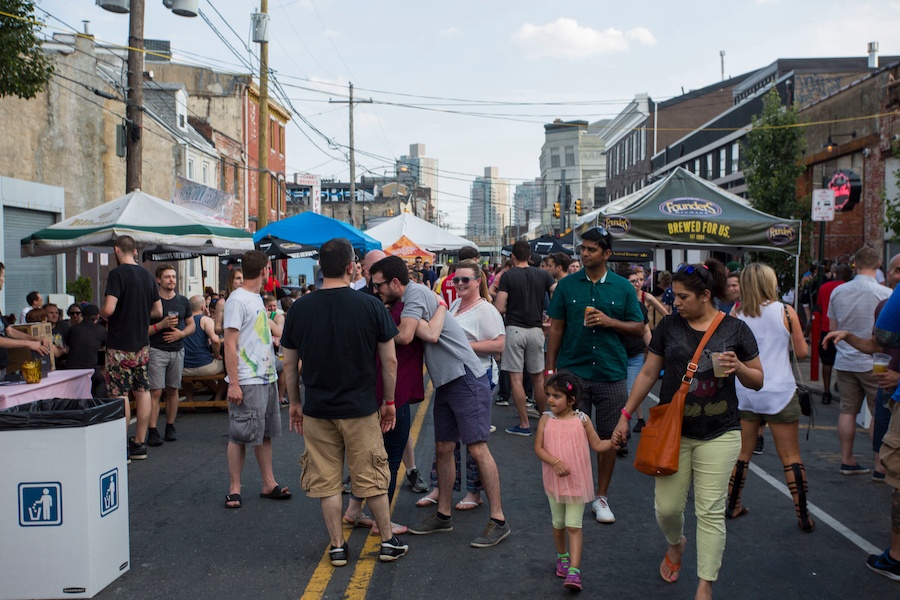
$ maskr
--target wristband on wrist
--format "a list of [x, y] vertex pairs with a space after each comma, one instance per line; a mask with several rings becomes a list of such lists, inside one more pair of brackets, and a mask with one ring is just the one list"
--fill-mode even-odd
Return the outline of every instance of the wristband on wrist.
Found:
[[155, 333], [159, 332], [158, 331], [158, 326], [155, 324], [154, 323], [153, 328]]
[[622, 407], [621, 412], [629, 421], [632, 419], [632, 415], [628, 412], [627, 412], [625, 408], [623, 408]]
[[555, 374], [557, 372], [553, 369], [548, 369], [544, 370], [544, 375], [549, 376], [551, 376]]
[[562, 459], [558, 459], [556, 462], [551, 465], [551, 467], [555, 467], [561, 460]]
[[390, 400], [392, 401], [385, 401], [384, 404], [388, 406], [391, 406], [395, 404], [395, 400]]

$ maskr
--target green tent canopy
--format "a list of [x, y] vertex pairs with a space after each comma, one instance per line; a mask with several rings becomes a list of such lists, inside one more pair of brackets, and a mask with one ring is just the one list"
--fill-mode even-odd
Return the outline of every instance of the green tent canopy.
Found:
[[704, 249], [740, 253], [753, 250], [777, 250], [798, 258], [800, 251], [801, 222], [773, 216], [751, 208], [747, 200], [730, 193], [680, 167], [664, 178], [636, 192], [611, 203], [582, 217], [576, 224], [576, 231], [579, 235], [596, 224], [605, 227], [613, 237], [613, 248], [618, 249], [633, 244], [658, 248]]

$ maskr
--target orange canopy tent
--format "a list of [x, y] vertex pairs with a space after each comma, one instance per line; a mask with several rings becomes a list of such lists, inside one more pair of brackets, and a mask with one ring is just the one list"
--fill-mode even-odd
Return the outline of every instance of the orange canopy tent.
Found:
[[435, 254], [423, 249], [417, 245], [407, 237], [403, 235], [395, 242], [388, 247], [384, 248], [384, 252], [389, 255], [400, 257], [408, 261], [412, 261], [417, 257], [422, 257], [423, 259], [433, 261]]

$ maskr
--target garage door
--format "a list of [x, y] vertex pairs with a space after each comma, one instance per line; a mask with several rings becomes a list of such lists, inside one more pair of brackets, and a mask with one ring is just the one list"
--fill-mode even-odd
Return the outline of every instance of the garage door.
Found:
[[50, 256], [21, 258], [20, 240], [55, 223], [55, 217], [52, 213], [8, 207], [3, 207], [4, 262], [6, 273], [4, 288], [5, 294], [5, 312], [19, 314], [26, 305], [26, 295], [33, 290], [39, 291], [46, 298], [49, 293], [64, 292], [56, 289], [57, 275], [57, 257]]

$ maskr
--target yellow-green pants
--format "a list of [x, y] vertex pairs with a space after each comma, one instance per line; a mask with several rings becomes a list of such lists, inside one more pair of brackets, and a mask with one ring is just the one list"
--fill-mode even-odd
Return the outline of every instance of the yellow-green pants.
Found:
[[725, 506], [728, 483], [741, 448], [740, 431], [730, 431], [714, 439], [703, 441], [682, 437], [680, 449], [678, 472], [670, 476], [656, 477], [655, 496], [655, 508], [657, 521], [669, 545], [679, 545], [683, 533], [685, 505], [689, 488], [693, 481], [696, 524], [696, 540], [698, 561], [697, 574], [699, 578], [716, 582], [721, 565], [726, 541]]

